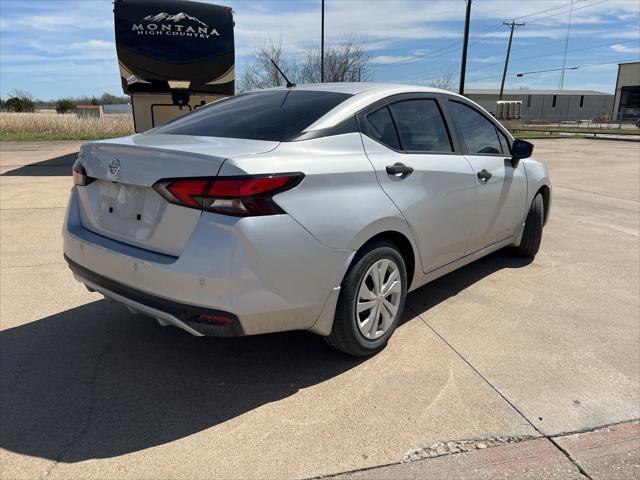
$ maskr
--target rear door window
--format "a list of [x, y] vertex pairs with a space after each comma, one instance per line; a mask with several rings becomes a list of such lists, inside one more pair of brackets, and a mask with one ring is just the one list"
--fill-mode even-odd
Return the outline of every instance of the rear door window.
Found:
[[251, 93], [228, 98], [203, 107], [152, 130], [153, 133], [183, 135], [220, 137], [275, 141], [285, 141], [297, 135], [325, 114], [351, 96], [350, 94], [321, 91], [311, 91], [287, 89]]
[[401, 149], [396, 129], [389, 111], [388, 107], [385, 106], [367, 115], [367, 132], [372, 138], [389, 147], [397, 150]]
[[440, 110], [436, 101], [432, 99], [415, 99], [399, 101], [390, 105], [390, 109], [398, 131], [402, 149], [409, 152], [453, 152], [452, 144]]
[[484, 116], [474, 109], [459, 102], [453, 101], [449, 101], [449, 109], [458, 132], [464, 140], [469, 154], [502, 154], [502, 148], [495, 125]]

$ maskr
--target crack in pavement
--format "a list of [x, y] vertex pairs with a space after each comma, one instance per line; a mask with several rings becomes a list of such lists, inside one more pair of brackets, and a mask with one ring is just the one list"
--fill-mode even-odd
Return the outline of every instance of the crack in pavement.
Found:
[[[93, 371], [89, 379], [83, 382], [90, 390], [90, 402], [87, 409], [86, 420], [84, 425], [73, 437], [67, 444], [62, 447], [53, 464], [47, 469], [42, 478], [44, 480], [55, 470], [64, 457], [90, 429], [93, 422], [93, 418], [97, 400], [95, 383], [102, 363], [105, 356], [110, 352], [112, 345], [112, 340], [109, 340], [104, 348], [96, 357]], [[110, 338], [110, 333], [109, 331], [106, 338]], [[103, 315], [106, 307], [103, 307]]]
[[579, 430], [538, 437], [529, 435], [515, 436], [483, 436], [462, 440], [453, 440], [436, 442], [429, 445], [409, 450], [401, 461], [360, 468], [351, 470], [311, 477], [313, 479], [331, 478], [349, 474], [364, 472], [406, 463], [423, 461], [432, 458], [461, 454], [473, 450], [479, 450], [534, 440], [542, 438], [546, 439], [577, 468], [579, 474], [589, 480], [594, 480], [592, 476], [562, 447], [557, 442], [558, 438], [571, 436], [580, 433], [594, 432], [602, 429], [639, 421], [640, 419], [633, 419]]
[[571, 455], [571, 454], [558, 444], [553, 437], [547, 437], [547, 440], [559, 451], [577, 468], [581, 475], [582, 475], [589, 480], [593, 480], [592, 476], [587, 472], [583, 468]]
[[414, 461], [465, 452], [478, 449], [482, 449], [510, 444], [538, 438], [532, 435], [508, 436], [482, 436], [468, 439], [458, 440], [440, 441], [426, 445], [418, 446], [407, 451], [400, 463], [409, 463]]
[[571, 187], [566, 185], [554, 184], [554, 188], [566, 189], [583, 193], [593, 194], [593, 195], [605, 197], [614, 199], [619, 200], [627, 201], [635, 203], [640, 203], [640, 200], [637, 200], [630, 198], [613, 195], [582, 189]]
[[407, 306], [406, 308], [412, 312], [416, 316], [439, 338], [466, 364], [486, 383], [516, 412], [542, 437], [550, 441], [578, 470], [586, 479], [593, 480], [573, 458], [553, 440], [552, 436], [544, 433], [531, 422], [525, 414], [494, 385], [490, 382], [488, 378], [484, 375], [474, 366], [465, 357], [425, 320], [423, 319], [421, 315], [411, 308]]

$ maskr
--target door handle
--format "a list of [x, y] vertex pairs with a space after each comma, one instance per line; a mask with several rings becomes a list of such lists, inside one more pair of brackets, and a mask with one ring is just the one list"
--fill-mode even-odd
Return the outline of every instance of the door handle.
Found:
[[398, 162], [393, 165], [386, 166], [386, 172], [390, 175], [395, 175], [406, 176], [410, 175], [414, 171], [413, 167], [408, 166]]
[[485, 183], [492, 177], [492, 173], [489, 172], [485, 169], [482, 170], [477, 173], [477, 175], [478, 179], [482, 182]]

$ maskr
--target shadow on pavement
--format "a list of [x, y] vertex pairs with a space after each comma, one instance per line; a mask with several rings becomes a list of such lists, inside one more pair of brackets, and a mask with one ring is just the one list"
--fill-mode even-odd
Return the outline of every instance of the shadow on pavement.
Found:
[[508, 268], [520, 268], [525, 267], [531, 263], [532, 259], [518, 256], [508, 247], [493, 253], [421, 287], [408, 295], [407, 305], [413, 308], [419, 307], [418, 313], [425, 312], [445, 300], [456, 295], [473, 284], [500, 270]]
[[71, 168], [74, 162], [78, 157], [78, 152], [74, 152], [72, 153], [63, 155], [39, 162], [21, 166], [3, 173], [0, 176], [71, 176]]
[[198, 338], [174, 328], [161, 328], [153, 319], [130, 315], [125, 308], [111, 301], [101, 300], [30, 323], [0, 332], [1, 385], [2, 389], [0, 406], [2, 413], [0, 447], [23, 454], [71, 462], [116, 456], [163, 444], [204, 430], [259, 407], [295, 394], [299, 389], [322, 382], [354, 367], [362, 361], [332, 351], [321, 338], [307, 332], [297, 332], [232, 339]]
[[[264, 405], [290, 396], [302, 389], [325, 381], [355, 367], [367, 359], [355, 359], [333, 351], [317, 336], [302, 331], [233, 339], [197, 338], [174, 328], [160, 328], [153, 319], [130, 315], [124, 307], [109, 300], [100, 300], [39, 320], [0, 332], [0, 409], [2, 413], [0, 447], [22, 454], [67, 462], [76, 462], [94, 458], [108, 458], [167, 443], [212, 427]], [[419, 301], [428, 309], [495, 271], [525, 265], [508, 253], [500, 252], [432, 283], [410, 295], [411, 303]]]

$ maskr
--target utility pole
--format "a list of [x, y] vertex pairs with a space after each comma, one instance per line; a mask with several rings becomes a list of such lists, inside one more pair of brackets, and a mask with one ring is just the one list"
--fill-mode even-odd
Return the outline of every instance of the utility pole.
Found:
[[513, 21], [509, 24], [508, 22], [503, 22], [503, 25], [510, 26], [511, 29], [505, 63], [502, 79], [499, 96], [499, 100], [502, 100], [507, 71], [512, 43], [513, 35], [515, 27], [521, 26], [525, 26], [525, 23], [518, 24]]
[[470, 22], [472, 0], [465, 0], [467, 1], [465, 21], [464, 38], [462, 55], [460, 79], [459, 94], [464, 95], [465, 76], [466, 72], [467, 53], [469, 36]]
[[320, 62], [320, 75], [321, 83], [324, 83], [324, 17], [325, 9], [324, 7], [325, 1], [323, 0], [321, 2], [321, 39]]

